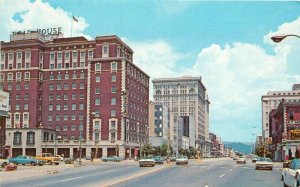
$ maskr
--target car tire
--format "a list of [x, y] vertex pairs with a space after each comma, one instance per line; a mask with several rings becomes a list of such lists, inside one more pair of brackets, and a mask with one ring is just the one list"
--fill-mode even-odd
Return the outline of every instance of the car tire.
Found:
[[47, 164], [52, 165], [52, 161], [50, 159], [49, 161], [48, 159]]
[[140, 167], [143, 167], [143, 165], [140, 165]]
[[18, 163], [16, 162], [12, 162], [15, 164], [13, 165], [18, 165]]
[[59, 165], [59, 163], [55, 163], [55, 165]]
[[4, 167], [8, 165], [8, 163], [7, 162], [3, 162], [1, 166], [1, 167], [5, 168]]

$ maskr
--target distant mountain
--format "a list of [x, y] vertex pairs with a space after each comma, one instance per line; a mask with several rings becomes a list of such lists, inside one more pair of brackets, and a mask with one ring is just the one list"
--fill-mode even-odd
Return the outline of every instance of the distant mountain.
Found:
[[234, 142], [223, 142], [223, 143], [225, 146], [225, 148], [229, 147], [233, 148], [234, 151], [236, 151], [246, 154], [250, 154], [251, 152], [251, 145], [250, 143]]

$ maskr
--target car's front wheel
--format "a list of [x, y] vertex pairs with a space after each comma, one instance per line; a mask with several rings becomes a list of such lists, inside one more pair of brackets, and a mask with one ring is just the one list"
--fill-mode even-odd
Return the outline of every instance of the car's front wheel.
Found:
[[52, 161], [50, 160], [49, 160], [46, 162], [50, 165], [52, 165]]
[[103, 162], [107, 162], [107, 160], [103, 160]]
[[14, 162], [14, 165], [18, 165], [18, 162]]
[[3, 162], [1, 166], [2, 167], [4, 167], [8, 165], [8, 163], [7, 162]]

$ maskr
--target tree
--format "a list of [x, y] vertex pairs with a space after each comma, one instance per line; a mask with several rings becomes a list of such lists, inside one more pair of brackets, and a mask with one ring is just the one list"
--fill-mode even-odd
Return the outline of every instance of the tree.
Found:
[[145, 144], [142, 148], [141, 154], [144, 155], [149, 156], [147, 155], [151, 154], [151, 148], [150, 144], [146, 143], [148, 144]]

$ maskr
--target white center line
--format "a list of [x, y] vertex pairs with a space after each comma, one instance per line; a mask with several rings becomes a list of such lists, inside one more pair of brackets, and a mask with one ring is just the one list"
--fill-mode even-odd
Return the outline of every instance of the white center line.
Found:
[[108, 171], [103, 172], [106, 173], [116, 171], [114, 170], [110, 170]]
[[224, 174], [223, 174], [219, 176], [221, 178], [226, 175]]
[[63, 182], [77, 179], [82, 178], [80, 177], [74, 177], [76, 178], [72, 178], [59, 181], [57, 182]]
[[207, 185], [205, 185], [205, 187], [210, 187]]
[[232, 171], [232, 169], [228, 170], [231, 171]]

